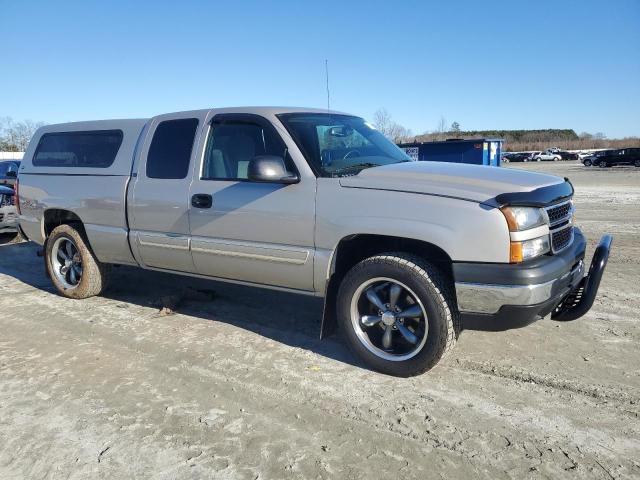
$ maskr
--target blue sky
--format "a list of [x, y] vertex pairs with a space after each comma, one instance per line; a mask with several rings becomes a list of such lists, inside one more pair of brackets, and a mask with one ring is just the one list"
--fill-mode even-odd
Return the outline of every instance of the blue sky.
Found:
[[524, 1], [274, 1], [36, 1], [0, 0], [0, 28], [2, 56], [0, 115], [51, 123], [77, 120], [151, 116], [158, 113], [214, 106], [265, 105], [326, 106], [324, 62], [328, 58], [332, 107], [370, 118], [377, 109], [384, 106], [396, 121], [418, 133], [435, 129], [442, 116], [465, 129], [573, 128], [577, 131], [603, 132], [611, 138], [640, 134], [640, 0]]

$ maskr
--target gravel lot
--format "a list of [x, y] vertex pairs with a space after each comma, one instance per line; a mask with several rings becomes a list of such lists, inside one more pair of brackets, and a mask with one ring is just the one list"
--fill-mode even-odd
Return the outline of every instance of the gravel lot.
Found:
[[[640, 168], [587, 169], [574, 162], [555, 163], [513, 164], [509, 167], [539, 170], [570, 177], [576, 188], [577, 222], [589, 238], [589, 256], [603, 232], [615, 234], [612, 254], [595, 307], [586, 317], [571, 323], [557, 323], [547, 319], [523, 329], [499, 333], [464, 331], [454, 353], [430, 373], [411, 379], [390, 378], [364, 369], [338, 339], [317, 340], [322, 304], [316, 299], [197, 280], [122, 267], [115, 269], [112, 284], [104, 296], [76, 302], [56, 296], [31, 243], [0, 245], [0, 479], [37, 478], [229, 478], [252, 479], [313, 478], [576, 478], [640, 478], [640, 267]], [[185, 296], [175, 315], [162, 315], [160, 307], [177, 288]]]

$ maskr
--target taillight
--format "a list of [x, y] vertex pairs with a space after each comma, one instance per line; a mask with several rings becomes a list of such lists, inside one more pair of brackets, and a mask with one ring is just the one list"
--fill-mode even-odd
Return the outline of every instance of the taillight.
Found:
[[19, 216], [21, 213], [20, 209], [19, 192], [19, 180], [17, 179], [16, 178], [14, 186], [15, 194], [13, 198], [14, 205], [16, 206], [16, 210]]

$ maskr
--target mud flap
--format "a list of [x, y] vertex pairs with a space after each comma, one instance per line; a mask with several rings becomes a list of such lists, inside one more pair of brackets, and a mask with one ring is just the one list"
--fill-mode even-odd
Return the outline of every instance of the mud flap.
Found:
[[551, 319], [558, 321], [570, 321], [580, 318], [588, 312], [594, 303], [599, 287], [608, 259], [613, 237], [607, 234], [602, 237], [594, 253], [588, 274], [581, 281], [576, 288], [567, 295], [555, 308], [551, 315]]
[[337, 294], [339, 285], [339, 281], [336, 280], [336, 275], [334, 274], [328, 282], [325, 296], [323, 314], [320, 332], [320, 339], [324, 339], [334, 334], [337, 329]]

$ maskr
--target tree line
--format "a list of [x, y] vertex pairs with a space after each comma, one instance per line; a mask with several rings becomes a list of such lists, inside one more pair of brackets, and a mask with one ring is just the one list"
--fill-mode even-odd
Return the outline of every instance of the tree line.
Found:
[[571, 150], [640, 147], [640, 137], [628, 137], [621, 139], [608, 139], [602, 132], [594, 133], [583, 132], [579, 134], [572, 129], [496, 130], [462, 130], [460, 123], [454, 121], [449, 125], [445, 118], [441, 117], [435, 129], [416, 135], [393, 120], [389, 112], [382, 107], [373, 114], [373, 125], [395, 143], [412, 143], [436, 141], [442, 141], [454, 138], [499, 138], [504, 140], [504, 151], [532, 151], [543, 150], [550, 147], [557, 147]]

